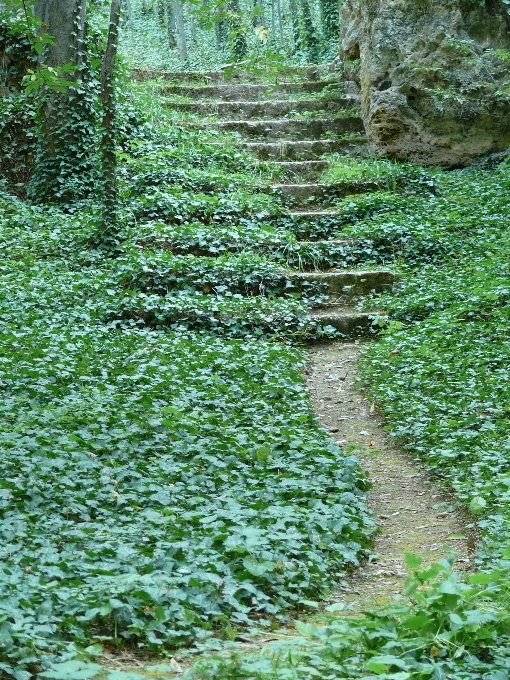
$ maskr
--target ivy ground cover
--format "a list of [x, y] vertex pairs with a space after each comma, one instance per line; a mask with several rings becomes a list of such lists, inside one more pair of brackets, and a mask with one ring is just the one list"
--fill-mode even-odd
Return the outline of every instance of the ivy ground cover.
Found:
[[459, 506], [467, 508], [481, 535], [477, 571], [469, 576], [455, 574], [453, 557], [422, 570], [419, 557], [406, 555], [410, 573], [403, 594], [389, 605], [359, 618], [342, 615], [340, 604], [311, 623], [297, 623], [297, 635], [253, 655], [232, 654], [201, 660], [189, 674], [190, 678], [261, 680], [320, 678], [330, 680], [361, 678], [392, 680], [506, 680], [510, 675], [510, 417], [510, 241], [507, 223], [510, 211], [508, 164], [504, 163], [490, 170], [481, 168], [437, 174], [437, 192], [432, 196], [401, 197], [383, 192], [345, 199], [341, 205], [342, 233], [362, 240], [380, 262], [391, 262], [400, 269], [400, 285], [377, 300], [389, 310], [391, 322], [378, 343], [370, 344], [364, 354], [361, 370], [366, 389], [385, 416], [388, 433], [411, 451], [419, 453], [438, 481], [453, 490]]
[[[368, 485], [354, 458], [341, 451], [315, 421], [300, 373], [303, 358], [298, 350], [270, 339], [275, 332], [263, 307], [260, 327], [229, 333], [227, 323], [215, 334], [213, 325], [195, 323], [195, 333], [175, 319], [172, 328], [154, 327], [132, 313], [126, 316], [122, 302], [142, 293], [126, 288], [126, 261], [150, 278], [137, 252], [148, 225], [132, 218], [139, 196], [125, 195], [125, 231], [113, 256], [97, 248], [97, 221], [94, 206], [63, 210], [29, 205], [3, 192], [0, 198], [1, 308], [0, 378], [2, 401], [0, 480], [0, 671], [23, 680], [57, 662], [100, 649], [127, 646], [156, 651], [188, 645], [214, 634], [232, 635], [236, 626], [267, 627], [332, 587], [366, 550], [375, 527], [362, 501]], [[197, 291], [192, 278], [175, 293], [174, 303], [207, 315], [206, 298], [232, 318], [241, 301], [251, 299], [209, 289]], [[203, 205], [224, 206], [220, 219], [226, 224], [237, 222], [247, 203], [261, 201], [245, 193], [240, 200], [227, 186], [223, 199], [202, 197], [196, 210], [190, 207], [189, 223], [198, 222]], [[273, 301], [283, 318], [304, 313], [295, 299]], [[143, 293], [153, 300], [161, 291], [147, 282]], [[258, 256], [245, 257], [264, 271], [270, 265]], [[272, 305], [270, 288], [256, 299], [262, 298]], [[190, 267], [202, 258], [190, 255]], [[187, 198], [174, 192], [183, 207]], [[173, 305], [167, 294], [160, 304]]]

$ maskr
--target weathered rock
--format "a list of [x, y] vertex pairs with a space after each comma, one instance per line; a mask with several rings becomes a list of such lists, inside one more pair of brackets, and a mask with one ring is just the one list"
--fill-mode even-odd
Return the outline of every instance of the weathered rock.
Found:
[[508, 89], [510, 81], [510, 61], [506, 60], [504, 52], [510, 50], [510, 19], [503, 4], [498, 0], [489, 0], [482, 6], [474, 0], [349, 0], [342, 6], [340, 55], [346, 66], [346, 77], [355, 80], [361, 86], [363, 119], [368, 136], [377, 154], [429, 165], [464, 166], [492, 153], [500, 151], [510, 143], [510, 103], [503, 92]]

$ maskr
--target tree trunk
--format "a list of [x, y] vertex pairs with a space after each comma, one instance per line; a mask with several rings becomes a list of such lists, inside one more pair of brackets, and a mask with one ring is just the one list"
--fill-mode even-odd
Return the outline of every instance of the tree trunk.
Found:
[[79, 181], [82, 186], [93, 165], [90, 153], [90, 130], [94, 123], [94, 113], [87, 90], [87, 75], [83, 68], [86, 57], [86, 0], [41, 0], [33, 7], [37, 17], [47, 26], [47, 33], [53, 37], [55, 45], [46, 44], [41, 54], [41, 63], [54, 68], [70, 65], [76, 67], [72, 75], [65, 74], [65, 78], [78, 82], [76, 87], [66, 87], [64, 92], [42, 90], [39, 98], [40, 114], [39, 142], [34, 165], [35, 173], [32, 179], [30, 193], [36, 197], [44, 195], [44, 199], [53, 198], [72, 201], [72, 185]]
[[294, 53], [302, 49], [302, 45], [301, 32], [298, 9], [296, 2], [296, 0], [290, 0], [290, 10], [292, 26], [293, 46], [293, 51]]
[[240, 0], [230, 0], [230, 10], [229, 29], [232, 36], [230, 39], [230, 49], [232, 61], [240, 61], [247, 55], [247, 42], [245, 32], [245, 28], [243, 24], [240, 6]]
[[196, 25], [195, 18], [195, 17], [191, 13], [190, 20], [190, 24], [192, 40], [195, 45], [197, 41]]
[[320, 6], [322, 18], [322, 24], [324, 37], [328, 40], [332, 40], [336, 37], [338, 37], [340, 24], [339, 12], [340, 8], [338, 0], [320, 0], [319, 6]]
[[175, 0], [175, 15], [178, 34], [181, 60], [186, 63], [188, 55], [183, 16], [183, 9], [181, 0]]
[[167, 31], [168, 41], [170, 49], [175, 49], [177, 46], [177, 41], [175, 36], [176, 26], [174, 6], [173, 0], [168, 0], [167, 5]]
[[276, 13], [275, 0], [271, 0], [271, 34], [274, 41], [276, 37]]
[[301, 0], [301, 4], [303, 12], [304, 36], [308, 60], [313, 64], [317, 64], [319, 57], [318, 41], [317, 38], [316, 30], [313, 23], [309, 0]]
[[112, 232], [116, 225], [117, 188], [116, 179], [116, 150], [114, 125], [115, 121], [115, 104], [113, 76], [117, 52], [119, 27], [121, 11], [121, 0], [112, 0], [106, 50], [104, 56], [101, 71], [101, 97], [103, 109], [102, 124], [102, 135], [101, 150], [103, 194], [102, 221], [102, 232], [103, 238], [106, 242], [111, 241]]
[[279, 32], [281, 45], [283, 48], [285, 42], [284, 37], [283, 23], [282, 16], [282, 11], [281, 0], [276, 0], [277, 11], [278, 17]]
[[265, 9], [263, 0], [260, 0], [258, 3], [261, 12], [260, 17], [261, 25], [266, 26], [267, 24], [266, 25]]

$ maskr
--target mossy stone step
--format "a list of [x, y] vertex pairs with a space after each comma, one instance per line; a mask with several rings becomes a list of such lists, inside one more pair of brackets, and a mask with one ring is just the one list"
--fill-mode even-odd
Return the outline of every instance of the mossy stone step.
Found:
[[296, 114], [320, 112], [333, 113], [354, 107], [355, 103], [352, 98], [344, 96], [338, 96], [325, 99], [299, 99], [277, 100], [243, 101], [174, 102], [170, 100], [163, 100], [164, 104], [175, 110], [185, 113], [200, 115], [204, 117], [216, 115], [231, 119], [269, 119]]
[[287, 137], [311, 137], [316, 139], [329, 135], [341, 135], [364, 132], [362, 119], [358, 116], [347, 117], [296, 119], [253, 120], [213, 121], [184, 123], [188, 127], [207, 130], [215, 129], [221, 132], [238, 134], [245, 138], [274, 139], [279, 139]]
[[[184, 84], [189, 83], [202, 83], [259, 82], [268, 82], [276, 79], [271, 73], [259, 75], [242, 70], [237, 63], [233, 72], [229, 70], [229, 65], [217, 70], [195, 71], [168, 71], [144, 68], [131, 69], [131, 73], [135, 79], [143, 81], [148, 79], [161, 78], [168, 81]], [[292, 66], [280, 68], [277, 75], [281, 79], [318, 80], [329, 72], [328, 66], [309, 65], [305, 66]]]
[[381, 292], [389, 288], [395, 282], [395, 273], [389, 270], [340, 270], [338, 271], [316, 272], [293, 272], [289, 277], [299, 289], [302, 284], [318, 284], [329, 297], [329, 301], [346, 300], [359, 295], [366, 294], [372, 291]]
[[[275, 184], [267, 187], [267, 191], [279, 194], [287, 205], [327, 205], [347, 196], [362, 193], [376, 191], [380, 188], [380, 183], [376, 181], [346, 181], [329, 184], [323, 183], [287, 183]], [[319, 215], [321, 213], [315, 212], [309, 214]]]
[[198, 85], [194, 86], [178, 84], [161, 85], [161, 95], [177, 95], [195, 100], [207, 100], [214, 99], [226, 101], [255, 101], [261, 99], [285, 99], [297, 94], [319, 93], [328, 88], [328, 95], [334, 95], [342, 94], [338, 80], [317, 80], [319, 81], [287, 82], [274, 85], [262, 84], [230, 84]]
[[[314, 179], [323, 172], [329, 168], [330, 164], [328, 160], [309, 160], [307, 161], [275, 161], [274, 165], [281, 169], [284, 175], [289, 178], [296, 178], [298, 177], [303, 180], [310, 180]], [[260, 162], [253, 164], [255, 168]]]
[[331, 140], [330, 139], [316, 140], [282, 140], [279, 142], [242, 142], [242, 146], [262, 160], [312, 160], [320, 158], [322, 155], [330, 153], [340, 153], [357, 151], [362, 149], [366, 146], [367, 140], [360, 135], [356, 138], [350, 137]]
[[331, 326], [347, 337], [357, 337], [371, 335], [375, 334], [387, 325], [387, 317], [383, 314], [377, 311], [365, 312], [356, 311], [348, 307], [337, 305], [328, 305], [315, 309], [311, 310], [310, 315], [312, 319], [319, 322], [324, 326]]

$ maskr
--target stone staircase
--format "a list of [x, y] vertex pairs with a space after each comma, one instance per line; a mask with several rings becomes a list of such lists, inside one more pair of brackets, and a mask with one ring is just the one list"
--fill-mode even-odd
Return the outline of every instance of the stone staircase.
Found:
[[[255, 82], [254, 78], [237, 74], [229, 79], [220, 72], [167, 74], [169, 82], [162, 85], [161, 93], [173, 110], [183, 113], [182, 125], [234, 135], [239, 146], [251, 152], [254, 157], [253, 164], [271, 161], [278, 170], [279, 181], [258, 187], [260, 191], [276, 194], [290, 210], [290, 217], [300, 222], [300, 232], [314, 232], [314, 223], [327, 219], [334, 224], [336, 201], [350, 194], [374, 191], [380, 188], [377, 182], [350, 182], [324, 183], [319, 178], [330, 165], [324, 155], [332, 153], [361, 153], [366, 143], [363, 123], [356, 106], [356, 98], [345, 93], [339, 80], [318, 67], [295, 68], [287, 71], [287, 80], [273, 84]], [[291, 271], [289, 277], [298, 292], [306, 283], [315, 284], [326, 293], [327, 301], [319, 307], [310, 310], [310, 314], [325, 325], [333, 326], [348, 337], [374, 331], [374, 317], [379, 325], [384, 325], [378, 312], [356, 312], [350, 305], [356, 299], [371, 292], [380, 292], [392, 285], [395, 277], [390, 270], [349, 270], [334, 267], [326, 271]], [[304, 241], [300, 243], [331, 244], [348, 243], [333, 235], [330, 239]]]

